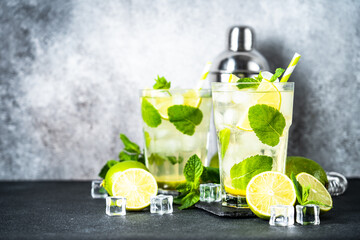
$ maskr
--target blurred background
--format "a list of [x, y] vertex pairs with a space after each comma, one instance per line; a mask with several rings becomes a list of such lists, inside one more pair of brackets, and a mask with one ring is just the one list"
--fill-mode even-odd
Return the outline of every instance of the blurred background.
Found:
[[124, 133], [137, 143], [143, 146], [138, 89], [152, 86], [157, 75], [163, 75], [176, 86], [193, 87], [200, 76], [205, 63], [212, 60], [226, 48], [228, 28], [235, 25], [247, 25], [253, 27], [256, 34], [256, 48], [268, 59], [272, 72], [277, 67], [286, 68], [295, 52], [299, 52], [302, 57], [290, 80], [296, 83], [293, 123], [290, 134], [288, 155], [300, 155], [316, 160], [327, 170], [337, 171], [348, 177], [360, 177], [360, 1], [329, 1], [323, 0], [315, 1], [293, 0], [289, 1], [219, 0], [178, 1], [174, 0], [135, 1], [127, 0], [69, 0], [29, 0], [19, 1], [1, 0], [0, 8], [0, 180], [70, 179], [93, 179], [107, 160], [116, 158], [122, 146], [118, 133]]

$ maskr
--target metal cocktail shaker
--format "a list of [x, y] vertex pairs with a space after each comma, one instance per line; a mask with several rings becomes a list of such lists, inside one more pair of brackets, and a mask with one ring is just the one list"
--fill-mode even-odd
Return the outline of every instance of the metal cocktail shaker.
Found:
[[255, 35], [253, 29], [247, 26], [235, 26], [230, 28], [229, 34], [228, 45], [228, 49], [217, 56], [213, 62], [211, 67], [209, 76], [211, 81], [223, 82], [227, 82], [230, 74], [234, 74], [240, 78], [245, 77], [251, 77], [258, 74], [260, 71], [269, 70], [269, 65], [267, 61], [258, 51], [254, 49]]

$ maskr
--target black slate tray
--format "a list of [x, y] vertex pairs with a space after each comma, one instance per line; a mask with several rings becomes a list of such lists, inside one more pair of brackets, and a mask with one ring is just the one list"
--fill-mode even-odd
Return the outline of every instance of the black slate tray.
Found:
[[246, 208], [238, 208], [226, 207], [222, 206], [221, 202], [214, 202], [210, 203], [204, 202], [199, 202], [194, 206], [197, 208], [204, 210], [213, 214], [221, 217], [240, 218], [244, 218], [255, 217], [255, 216], [251, 211], [250, 209]]

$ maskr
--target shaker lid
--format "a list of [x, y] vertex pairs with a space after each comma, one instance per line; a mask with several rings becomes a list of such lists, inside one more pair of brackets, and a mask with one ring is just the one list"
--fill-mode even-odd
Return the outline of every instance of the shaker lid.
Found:
[[253, 48], [255, 35], [252, 28], [247, 26], [235, 26], [231, 28], [229, 32], [229, 37], [228, 41], [229, 45], [228, 46], [229, 50], [237, 52], [238, 51], [251, 51]]

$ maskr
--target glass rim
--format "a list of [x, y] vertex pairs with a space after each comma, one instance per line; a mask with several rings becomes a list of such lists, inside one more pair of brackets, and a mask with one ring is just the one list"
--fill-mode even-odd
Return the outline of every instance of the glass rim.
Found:
[[[212, 81], [211, 86], [222, 85], [227, 85], [231, 86], [235, 85], [235, 86], [240, 84], [243, 85], [255, 85], [260, 83], [254, 82], [244, 82], [236, 83], [238, 82], [233, 83], [232, 81], [232, 83], [224, 82], [213, 82]], [[263, 83], [267, 84], [282, 85], [295, 85], [295, 82], [263, 82], [259, 84], [265, 84]]]
[[151, 92], [158, 93], [162, 92], [179, 93], [183, 93], [187, 91], [195, 90], [195, 91], [199, 92], [200, 96], [209, 94], [209, 97], [211, 97], [211, 93], [212, 91], [210, 88], [202, 89], [183, 88], [175, 88], [173, 89], [139, 89], [139, 93], [141, 97], [142, 96], [147, 92]]

